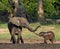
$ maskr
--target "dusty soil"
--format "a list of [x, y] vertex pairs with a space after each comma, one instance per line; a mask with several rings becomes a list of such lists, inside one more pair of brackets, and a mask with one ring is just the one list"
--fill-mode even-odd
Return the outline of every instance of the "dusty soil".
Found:
[[[42, 43], [44, 42], [37, 39], [24, 39], [24, 43], [34, 44], [35, 43]], [[13, 43], [9, 40], [11, 39], [3, 39], [5, 40], [1, 39], [0, 42], [1, 43]], [[55, 41], [54, 44], [60, 44], [60, 41]], [[48, 44], [51, 44], [49, 41]]]
[[55, 45], [49, 44], [36, 44], [38, 43], [32, 44], [17, 44], [13, 45], [15, 44], [12, 44], [8, 43], [10, 44], [4, 43], [5, 44], [0, 43], [0, 49], [60, 49], [60, 44], [53, 44]]
[[0, 49], [60, 49], [60, 44], [57, 43], [60, 43], [60, 42], [59, 42], [52, 44], [45, 44], [39, 42], [41, 41], [36, 40], [38, 41], [34, 40], [23, 40], [26, 42], [23, 44], [13, 44], [10, 42], [8, 41], [10, 40], [0, 40]]

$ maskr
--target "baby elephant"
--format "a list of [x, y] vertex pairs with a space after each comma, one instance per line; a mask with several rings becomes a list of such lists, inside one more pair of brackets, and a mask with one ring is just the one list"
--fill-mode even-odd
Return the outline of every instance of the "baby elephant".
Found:
[[41, 32], [40, 31], [39, 36], [42, 36], [44, 39], [44, 43], [47, 44], [47, 40], [48, 40], [53, 44], [54, 39], [55, 37], [54, 32], [50, 31], [46, 32]]

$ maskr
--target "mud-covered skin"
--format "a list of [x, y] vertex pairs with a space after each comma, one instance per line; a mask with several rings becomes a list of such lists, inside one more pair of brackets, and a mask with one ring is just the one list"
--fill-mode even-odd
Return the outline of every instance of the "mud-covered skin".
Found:
[[40, 32], [39, 34], [35, 33], [33, 33], [39, 36], [39, 37], [43, 37], [44, 39], [44, 43], [47, 44], [47, 40], [49, 40], [52, 44], [55, 38], [54, 32], [52, 31], [48, 31], [46, 32]]
[[48, 40], [52, 43], [53, 43], [55, 37], [54, 32], [50, 31], [46, 32], [40, 32], [40, 37], [41, 35], [44, 39], [44, 43], [48, 44], [47, 43], [47, 39]]

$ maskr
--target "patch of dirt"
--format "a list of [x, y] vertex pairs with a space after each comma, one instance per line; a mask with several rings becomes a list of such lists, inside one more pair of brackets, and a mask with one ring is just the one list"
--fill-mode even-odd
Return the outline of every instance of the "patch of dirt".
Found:
[[[28, 39], [24, 39], [24, 43], [41, 43], [41, 41], [40, 40]], [[0, 43], [11, 43], [10, 39], [2, 39], [1, 38]]]
[[[44, 42], [37, 39], [24, 39], [24, 43], [28, 43], [32, 44], [37, 43], [42, 43]], [[0, 43], [11, 43], [10, 39], [2, 39], [1, 38]], [[53, 43], [55, 44], [57, 44], [55, 43], [60, 44], [60, 41], [57, 41]], [[49, 41], [48, 43], [50, 43]]]
[[60, 44], [37, 44], [39, 43], [31, 44], [17, 44], [5, 43], [0, 43], [0, 49], [60, 49]]
[[8, 40], [0, 40], [0, 49], [60, 49], [60, 41], [55, 42], [57, 43], [51, 44], [44, 44], [40, 42], [42, 41], [36, 40], [25, 39], [24, 42], [26, 43], [22, 44], [13, 44]]

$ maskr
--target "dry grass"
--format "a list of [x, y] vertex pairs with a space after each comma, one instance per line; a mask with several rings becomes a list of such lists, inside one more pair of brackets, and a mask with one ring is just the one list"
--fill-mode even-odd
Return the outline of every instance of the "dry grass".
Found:
[[[47, 25], [41, 25], [41, 27], [34, 33], [38, 33], [37, 34], [42, 31], [53, 31], [55, 33], [56, 39], [56, 40], [60, 40], [60, 25], [51, 25], [45, 26]], [[23, 38], [26, 39], [42, 39], [42, 40], [44, 39], [36, 35], [32, 32], [31, 33], [28, 29], [24, 28], [23, 27], [22, 34]], [[6, 25], [4, 29], [4, 27], [2, 28], [1, 26], [0, 31], [0, 39], [9, 39], [10, 37], [10, 35], [7, 27]], [[33, 23], [29, 25], [34, 29], [37, 28], [35, 27], [41, 24], [38, 23]]]

